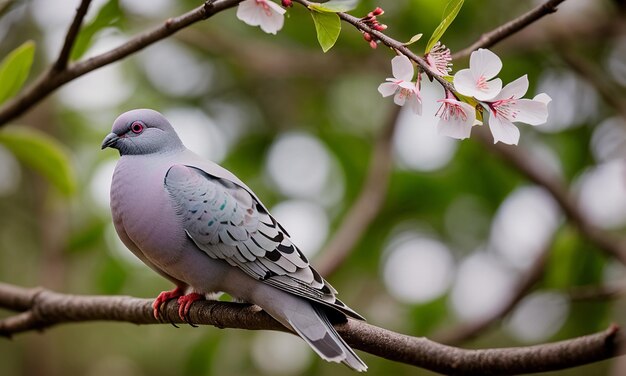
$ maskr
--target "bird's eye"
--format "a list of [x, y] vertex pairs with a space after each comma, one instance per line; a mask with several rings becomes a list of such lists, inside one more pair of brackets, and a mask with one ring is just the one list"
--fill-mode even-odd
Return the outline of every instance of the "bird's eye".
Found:
[[143, 123], [137, 122], [132, 123], [132, 124], [130, 128], [133, 133], [137, 134], [141, 133], [144, 129]]

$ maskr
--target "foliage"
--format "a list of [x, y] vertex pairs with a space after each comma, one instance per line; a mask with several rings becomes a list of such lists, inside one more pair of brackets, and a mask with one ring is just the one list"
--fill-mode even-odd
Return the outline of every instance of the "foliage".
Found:
[[35, 48], [35, 44], [31, 41], [27, 41], [13, 51], [0, 62], [0, 91], [0, 105], [15, 95], [21, 88], [28, 77], [34, 56]]

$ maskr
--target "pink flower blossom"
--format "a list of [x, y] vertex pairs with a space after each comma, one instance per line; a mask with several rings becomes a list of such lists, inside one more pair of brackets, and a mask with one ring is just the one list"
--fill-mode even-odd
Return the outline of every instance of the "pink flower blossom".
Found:
[[404, 106], [408, 102], [415, 113], [421, 115], [422, 106], [421, 97], [419, 90], [419, 73], [417, 82], [413, 83], [414, 69], [413, 65], [409, 59], [403, 55], [392, 58], [392, 68], [393, 78], [387, 78], [385, 82], [379, 85], [378, 90], [383, 97], [387, 97], [395, 94], [394, 99], [394, 103], [400, 106]]
[[489, 110], [489, 118], [488, 123], [494, 139], [494, 143], [501, 142], [508, 144], [517, 144], [520, 136], [520, 132], [513, 122], [521, 122], [533, 125], [543, 124], [547, 121], [548, 113], [547, 105], [552, 100], [547, 94], [543, 93], [538, 95], [533, 99], [520, 99], [527, 91], [529, 83], [526, 74], [504, 87], [499, 94], [485, 103]]
[[471, 130], [476, 121], [476, 110], [472, 105], [458, 100], [452, 94], [448, 92], [445, 99], [438, 100], [443, 103], [436, 115], [440, 117], [438, 124], [438, 133], [447, 136], [458, 139], [465, 139], [470, 137]]
[[444, 45], [438, 42], [432, 47], [431, 51], [426, 54], [425, 59], [428, 64], [438, 75], [443, 76], [448, 76], [452, 69], [451, 56], [450, 50]]
[[502, 63], [499, 57], [492, 52], [486, 49], [479, 49], [471, 53], [470, 60], [470, 65], [469, 69], [459, 70], [454, 76], [453, 84], [458, 93], [475, 98], [480, 101], [484, 100], [488, 100], [496, 96], [502, 88], [502, 81], [498, 78], [492, 80], [500, 71], [502, 67]]
[[249, 25], [254, 26], [259, 26], [265, 33], [275, 34], [283, 27], [284, 21], [284, 13], [287, 11], [277, 4], [268, 0], [245, 0], [238, 4], [237, 14], [237, 18]]

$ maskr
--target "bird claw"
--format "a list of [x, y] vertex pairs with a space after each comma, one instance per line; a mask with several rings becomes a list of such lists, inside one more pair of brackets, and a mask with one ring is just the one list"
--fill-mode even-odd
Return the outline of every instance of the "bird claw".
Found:
[[200, 300], [205, 300], [204, 295], [196, 293], [191, 293], [186, 295], [180, 296], [178, 299], [179, 308], [178, 313], [182, 321], [187, 323], [193, 327], [198, 327], [194, 324], [193, 324], [189, 318], [189, 311], [193, 302]]
[[184, 292], [182, 288], [178, 287], [170, 291], [165, 291], [161, 292], [155, 300], [152, 305], [153, 309], [153, 315], [158, 322], [162, 322], [161, 315], [161, 308], [163, 304], [172, 299], [177, 298], [184, 296]]

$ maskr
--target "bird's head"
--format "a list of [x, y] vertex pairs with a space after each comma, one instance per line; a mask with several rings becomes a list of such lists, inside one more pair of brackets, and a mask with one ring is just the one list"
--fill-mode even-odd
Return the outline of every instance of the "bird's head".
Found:
[[179, 150], [184, 148], [184, 147], [174, 129], [164, 116], [158, 112], [150, 109], [137, 109], [123, 113], [117, 118], [113, 124], [111, 133], [106, 136], [101, 145], [102, 150], [108, 147], [117, 149], [121, 155], [137, 155], [170, 152]]

